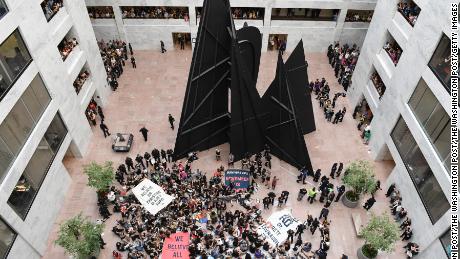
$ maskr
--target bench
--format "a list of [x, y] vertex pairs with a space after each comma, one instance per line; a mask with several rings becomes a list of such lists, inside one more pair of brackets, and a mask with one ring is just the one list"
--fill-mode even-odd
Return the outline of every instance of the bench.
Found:
[[357, 213], [352, 213], [351, 217], [352, 217], [353, 224], [355, 229], [356, 234], [359, 238], [361, 236], [360, 233], [363, 227], [362, 222], [361, 215]]

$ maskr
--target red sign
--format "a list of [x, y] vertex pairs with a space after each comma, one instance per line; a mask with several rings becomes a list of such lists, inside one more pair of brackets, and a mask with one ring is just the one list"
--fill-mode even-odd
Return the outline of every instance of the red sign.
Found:
[[190, 237], [189, 233], [184, 233], [180, 232], [182, 233], [176, 233], [171, 235], [170, 238], [165, 238], [165, 240], [163, 246], [161, 258], [164, 259], [169, 259], [180, 258], [189, 259], [189, 252], [188, 248], [189, 248]]

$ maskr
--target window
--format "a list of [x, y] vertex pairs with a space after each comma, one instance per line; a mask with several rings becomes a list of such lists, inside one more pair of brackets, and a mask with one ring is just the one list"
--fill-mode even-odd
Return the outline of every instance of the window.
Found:
[[339, 9], [318, 9], [296, 8], [272, 8], [271, 20], [307, 20], [328, 21], [336, 21], [340, 11]]
[[450, 125], [451, 119], [425, 82], [422, 78], [418, 84], [412, 96], [409, 101], [409, 104], [414, 114], [432, 143], [440, 159], [450, 174], [450, 163], [451, 159], [450, 144], [450, 135], [451, 129]]
[[440, 238], [440, 241], [449, 259], [450, 257], [451, 259], [451, 229], [450, 229], [444, 233]]
[[395, 66], [397, 65], [401, 56], [403, 52], [402, 48], [399, 45], [393, 37], [388, 33], [388, 39], [383, 48], [389, 56]]
[[414, 26], [421, 10], [420, 9], [412, 0], [400, 0], [400, 1], [397, 6], [398, 10], [409, 23], [412, 26]]
[[41, 7], [43, 12], [48, 22], [49, 21], [54, 17], [54, 15], [61, 9], [59, 8], [63, 7], [63, 0], [44, 0], [43, 2], [42, 0]]
[[61, 55], [62, 60], [65, 61], [72, 51], [78, 44], [76, 37], [72, 36], [73, 34], [72, 29], [63, 39], [57, 46], [59, 51]]
[[391, 136], [397, 149], [416, 188], [428, 214], [433, 224], [450, 209], [450, 205], [438, 182], [432, 172], [425, 158], [402, 117], [400, 117], [393, 130]]
[[77, 94], [78, 95], [86, 81], [89, 80], [90, 74], [87, 63], [81, 70], [77, 77], [74, 81], [73, 85], [75, 90]]
[[4, 120], [0, 125], [0, 184], [14, 160], [21, 150], [35, 126], [38, 122], [49, 103], [51, 99], [39, 75], [37, 75]]
[[374, 11], [372, 10], [351, 10], [351, 9], [347, 11], [347, 16], [346, 14], [345, 22], [365, 22], [369, 23], [371, 22]]
[[370, 78], [374, 85], [379, 95], [379, 100], [381, 99], [386, 90], [386, 87], [377, 71], [374, 70], [374, 71]]
[[15, 30], [0, 46], [0, 102], [6, 94], [19, 76], [25, 70], [32, 59], [27, 49], [19, 32], [19, 30]]
[[189, 20], [188, 9], [187, 7], [173, 7], [151, 6], [122, 6], [121, 9], [122, 14], [122, 18], [127, 19], [183, 19], [187, 22]]
[[[4, 0], [0, 0], [0, 19], [4, 17], [8, 12], [8, 9], [6, 3], [5, 4]], [[0, 255], [1, 257], [1, 253]]]
[[113, 8], [110, 6], [98, 6], [96, 7], [87, 7], [87, 10], [90, 18], [95, 19], [111, 19], [115, 18], [114, 11], [113, 13]]
[[449, 38], [444, 34], [443, 35], [429, 63], [429, 66], [438, 79], [439, 79], [449, 93], [451, 92], [451, 82], [450, 84], [451, 76], [451, 42]]
[[59, 114], [56, 115], [44, 135], [23, 173], [16, 185], [8, 200], [8, 203], [20, 217], [25, 218], [32, 204], [34, 199], [38, 192], [59, 149], [67, 133], [67, 130]]
[[0, 258], [6, 258], [11, 247], [17, 235], [11, 227], [9, 227], [0, 217]]

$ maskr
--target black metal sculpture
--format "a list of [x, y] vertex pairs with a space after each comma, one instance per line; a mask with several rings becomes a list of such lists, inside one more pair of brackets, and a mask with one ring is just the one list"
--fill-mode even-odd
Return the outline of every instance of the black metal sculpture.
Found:
[[276, 78], [261, 100], [256, 87], [260, 62], [262, 38], [259, 29], [246, 25], [236, 32], [228, 0], [204, 0], [203, 14], [200, 23], [195, 47], [174, 151], [176, 160], [184, 157], [191, 152], [205, 150], [229, 141], [231, 150], [236, 161], [247, 155], [262, 151], [264, 144], [269, 144], [273, 154], [298, 168], [305, 166], [312, 171], [311, 165], [303, 136], [303, 132], [310, 132], [315, 129], [310, 94], [305, 92], [308, 80], [302, 43], [298, 45], [285, 65], [279, 55]]
[[271, 115], [265, 120], [266, 138], [268, 143], [271, 148], [271, 152], [279, 158], [300, 169], [305, 166], [311, 172], [313, 171], [307, 148], [304, 139], [300, 123], [299, 114], [299, 109], [295, 105], [293, 88], [289, 84], [289, 77], [282, 59], [281, 53], [278, 57], [277, 69], [275, 78], [265, 93], [262, 98], [263, 106], [266, 112]]
[[196, 44], [193, 55], [183, 106], [174, 152], [175, 159], [184, 158], [189, 152], [205, 150], [228, 141], [228, 132], [230, 125], [230, 116], [228, 104], [228, 91], [230, 84], [231, 38], [228, 29], [232, 27], [233, 23], [230, 13], [230, 6], [227, 0], [204, 1], [203, 15], [200, 22]]
[[307, 134], [316, 130], [314, 118], [313, 108], [311, 100], [310, 90], [308, 88], [308, 77], [307, 68], [308, 66], [305, 60], [305, 57], [303, 45], [303, 41], [301, 39], [300, 41], [285, 63], [290, 89], [293, 94], [294, 105], [299, 111], [298, 117], [299, 119], [303, 134]]
[[236, 32], [233, 28], [232, 33], [233, 42], [232, 40], [231, 99], [231, 119], [230, 142], [230, 151], [234, 156], [236, 161], [240, 160], [243, 156], [253, 154], [262, 151], [265, 143], [263, 125], [259, 117], [262, 112], [260, 105], [260, 97], [256, 88], [257, 77], [258, 75], [262, 37], [259, 30], [254, 27], [244, 27]]

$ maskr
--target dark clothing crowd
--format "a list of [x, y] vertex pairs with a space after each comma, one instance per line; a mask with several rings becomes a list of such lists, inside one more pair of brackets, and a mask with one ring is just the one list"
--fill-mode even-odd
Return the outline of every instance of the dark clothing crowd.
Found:
[[331, 44], [328, 48], [327, 55], [329, 62], [334, 69], [335, 77], [338, 78], [338, 83], [342, 85], [346, 92], [351, 82], [351, 78], [357, 62], [360, 53], [358, 48], [355, 43], [351, 48], [348, 44], [341, 46], [337, 42], [335, 45]]

